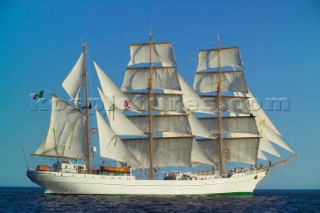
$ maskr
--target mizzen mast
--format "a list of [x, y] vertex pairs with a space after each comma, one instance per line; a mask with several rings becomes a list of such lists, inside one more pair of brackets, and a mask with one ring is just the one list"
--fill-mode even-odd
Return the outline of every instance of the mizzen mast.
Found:
[[151, 29], [150, 28], [149, 38], [150, 52], [149, 50], [150, 55], [149, 72], [149, 81], [148, 96], [149, 105], [148, 109], [149, 117], [149, 152], [150, 170], [149, 179], [154, 179], [153, 159], [153, 141], [152, 118], [152, 92], [153, 88], [152, 81], [153, 81], [152, 76], [152, 45], [153, 39], [151, 31]]
[[[213, 113], [217, 113], [217, 116], [210, 116], [206, 118], [199, 118], [200, 122], [210, 131], [217, 136], [216, 140], [199, 140], [205, 150], [212, 146], [207, 152], [220, 166], [220, 175], [224, 173], [225, 162], [240, 162], [253, 164], [256, 163], [256, 159], [259, 146], [259, 133], [255, 122], [255, 118], [251, 116], [224, 116], [223, 112], [233, 113], [250, 114], [250, 111], [244, 103], [245, 99], [239, 100], [242, 96], [224, 96], [223, 92], [233, 92], [248, 93], [247, 85], [244, 76], [244, 71], [235, 68], [243, 68], [239, 47], [233, 47], [221, 48], [219, 35], [217, 41], [218, 48], [214, 49], [200, 50], [198, 65], [194, 82], [194, 90], [203, 97], [211, 97], [213, 101], [217, 101], [217, 107], [213, 109]], [[256, 136], [250, 138], [238, 138], [232, 134], [252, 134]], [[239, 102], [235, 103], [230, 99], [238, 98]], [[233, 70], [225, 70], [224, 67], [233, 67]], [[206, 93], [214, 93], [210, 94], [202, 95]]]

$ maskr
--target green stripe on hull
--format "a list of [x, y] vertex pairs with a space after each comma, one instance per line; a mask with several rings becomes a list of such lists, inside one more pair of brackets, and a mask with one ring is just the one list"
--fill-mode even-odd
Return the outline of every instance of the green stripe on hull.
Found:
[[251, 196], [252, 194], [252, 192], [228, 192], [230, 193], [226, 193], [208, 194], [193, 194], [187, 195], [189, 194], [183, 195], [152, 195], [140, 194], [142, 195], [134, 194], [72, 194], [48, 193], [44, 193], [49, 196], [60, 195], [64, 196], [71, 195], [87, 195], [104, 196], [213, 196], [217, 197], [234, 196]]
[[252, 192], [232, 192], [228, 193], [223, 193], [211, 194], [207, 196], [216, 196], [220, 197], [227, 196], [251, 196], [252, 194]]

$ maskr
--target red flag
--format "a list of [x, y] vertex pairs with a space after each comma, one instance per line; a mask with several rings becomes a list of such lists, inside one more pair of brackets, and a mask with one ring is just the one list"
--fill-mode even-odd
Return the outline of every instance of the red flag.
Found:
[[34, 93], [33, 100], [36, 100], [38, 96], [37, 92], [35, 95]]
[[131, 108], [129, 104], [129, 100], [125, 100], [124, 106], [126, 110], [131, 110]]

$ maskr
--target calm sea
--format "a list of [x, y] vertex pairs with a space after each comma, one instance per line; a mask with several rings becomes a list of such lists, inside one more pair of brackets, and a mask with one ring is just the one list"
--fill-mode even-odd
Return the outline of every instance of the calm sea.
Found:
[[320, 212], [320, 190], [255, 190], [253, 196], [233, 197], [217, 197], [195, 196], [158, 197], [150, 196], [100, 196], [86, 195], [76, 196], [44, 195], [42, 188], [5, 187], [0, 187], [0, 212], [57, 212], [61, 211], [68, 212], [153, 212]]

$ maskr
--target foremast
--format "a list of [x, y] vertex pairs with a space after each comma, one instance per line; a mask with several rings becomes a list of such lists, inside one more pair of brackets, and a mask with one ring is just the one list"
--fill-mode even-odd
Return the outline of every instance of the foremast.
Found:
[[[35, 151], [34, 155], [61, 158], [65, 158], [79, 160], [85, 160], [87, 163], [87, 172], [90, 173], [90, 141], [89, 126], [88, 113], [89, 109], [88, 98], [87, 80], [86, 61], [87, 44], [82, 45], [83, 51], [76, 63], [62, 84], [62, 86], [75, 104], [73, 105], [66, 101], [51, 93], [52, 99], [52, 106], [50, 124], [44, 143]], [[83, 91], [84, 89], [85, 103], [83, 107], [80, 100], [83, 95]]]
[[222, 114], [220, 104], [221, 106], [221, 62], [220, 53], [221, 51], [220, 46], [220, 42], [219, 35], [217, 35], [218, 41], [217, 39], [218, 49], [218, 79], [217, 96], [217, 100], [218, 120], [218, 130], [219, 148], [219, 160], [220, 170], [220, 174], [221, 176], [224, 172], [224, 168], [223, 149], [223, 145], [222, 126]]
[[90, 158], [90, 139], [89, 114], [88, 94], [88, 76], [86, 66], [86, 60], [87, 44], [85, 43], [83, 44], [82, 45], [84, 58], [83, 62], [84, 72], [84, 84], [85, 96], [85, 106], [86, 124], [85, 122], [86, 130], [86, 160], [87, 164], [86, 165], [87, 173], [91, 173]]

